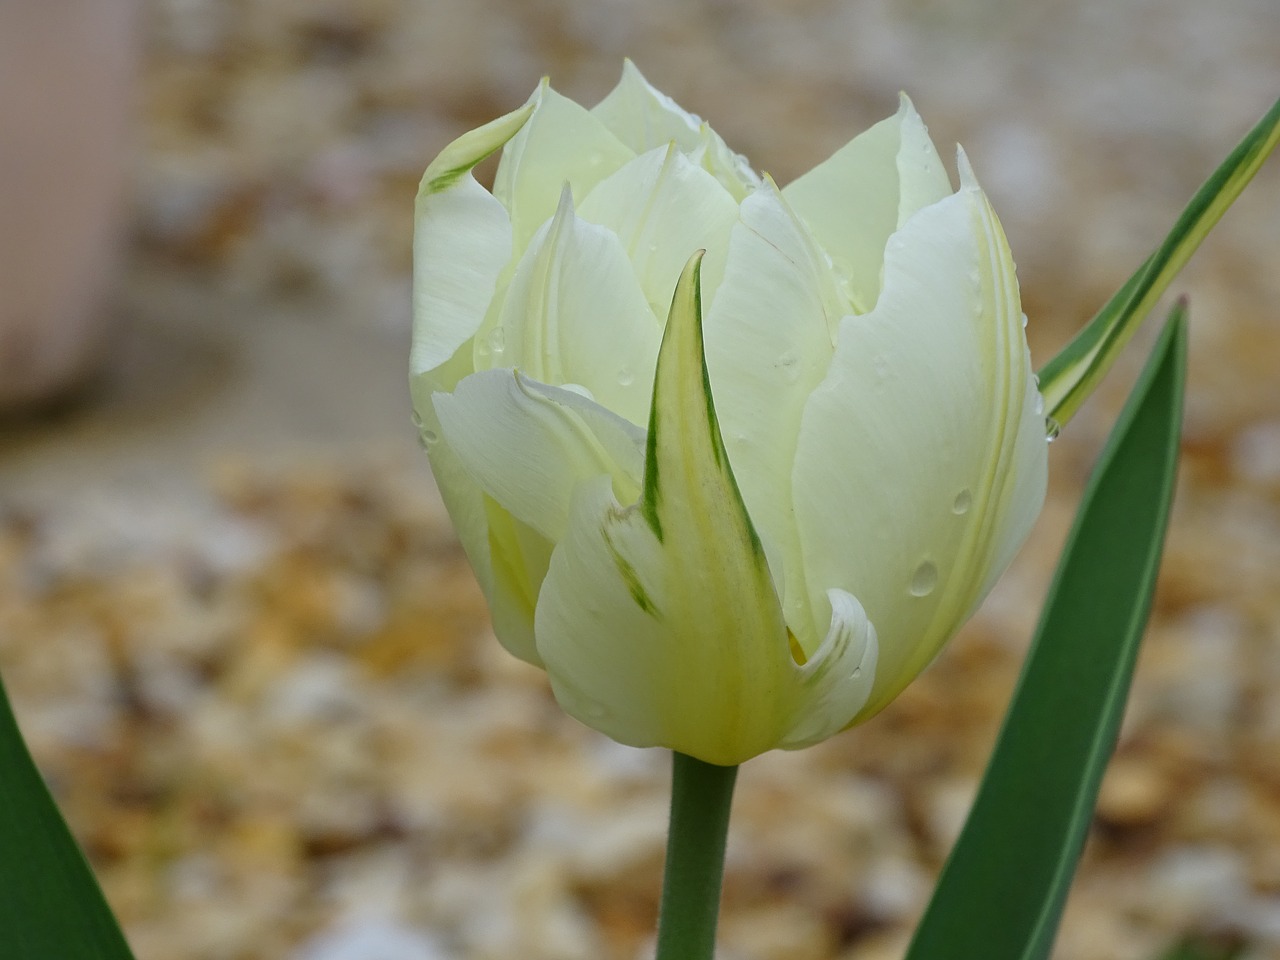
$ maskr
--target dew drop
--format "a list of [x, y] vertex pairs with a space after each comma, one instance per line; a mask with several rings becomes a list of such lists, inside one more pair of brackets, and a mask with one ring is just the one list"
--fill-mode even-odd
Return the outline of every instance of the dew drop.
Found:
[[1043, 415], [1045, 407], [1043, 396], [1038, 393], [1037, 392], [1034, 407], [1034, 411], [1036, 415]]
[[972, 502], [972, 496], [971, 491], [967, 488], [963, 488], [955, 497], [952, 508], [954, 514], [961, 515], [967, 513], [971, 506]]
[[936, 587], [938, 579], [938, 569], [932, 561], [924, 561], [917, 568], [912, 578], [909, 589], [912, 596], [923, 597], [931, 593]]
[[1045, 425], [1046, 441], [1052, 443], [1059, 436], [1061, 429], [1061, 425], [1054, 418], [1050, 417], [1045, 419]]
[[862, 673], [861, 666], [854, 668], [849, 677], [850, 680], [854, 680], [859, 679]]
[[580, 384], [574, 383], [567, 383], [562, 385], [562, 389], [569, 391], [590, 400], [594, 401], [594, 395], [588, 388]]
[[439, 440], [439, 434], [430, 429], [421, 429], [419, 433], [419, 444], [423, 449], [427, 449], [436, 444]]
[[501, 354], [505, 349], [505, 331], [502, 326], [498, 326], [490, 331], [486, 339], [489, 349], [495, 354]]
[[625, 366], [618, 372], [617, 379], [620, 386], [627, 387], [632, 385], [635, 381], [635, 373], [631, 367]]
[[1021, 325], [1024, 330], [1028, 327], [1028, 318], [1025, 312], [1021, 314]]

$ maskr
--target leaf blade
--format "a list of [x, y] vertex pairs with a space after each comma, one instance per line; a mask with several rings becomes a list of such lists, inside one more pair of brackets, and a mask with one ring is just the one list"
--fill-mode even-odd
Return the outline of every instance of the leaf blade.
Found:
[[1067, 423], [1102, 378], [1164, 292], [1220, 218], [1233, 203], [1280, 142], [1280, 99], [1276, 102], [1197, 191], [1158, 248], [1072, 340], [1039, 371], [1041, 393], [1044, 397], [1046, 416], [1061, 425]]
[[1172, 498], [1185, 375], [1185, 306], [1177, 305], [1094, 470], [1047, 601], [1036, 636], [976, 800], [908, 953], [908, 959], [972, 957], [984, 960], [1044, 960], [1049, 954], [1101, 781], [1119, 726], [1138, 648], [1149, 612]]
[[18, 960], [134, 960], [128, 946], [81, 851], [62, 818], [25, 745], [3, 687], [0, 682], [0, 892], [0, 955]]

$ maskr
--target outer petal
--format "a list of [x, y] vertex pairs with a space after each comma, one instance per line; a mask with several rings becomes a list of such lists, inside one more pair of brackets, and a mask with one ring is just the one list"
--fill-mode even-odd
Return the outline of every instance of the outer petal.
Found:
[[672, 143], [719, 180], [735, 199], [741, 199], [759, 184], [759, 179], [744, 157], [731, 151], [714, 131], [697, 116], [684, 110], [673, 99], [654, 88], [628, 58], [619, 82], [611, 93], [591, 111], [622, 141], [638, 154]]
[[443, 432], [469, 475], [504, 509], [554, 543], [565, 535], [573, 487], [583, 480], [602, 475], [610, 477], [615, 495], [631, 501], [639, 496], [646, 432], [576, 393], [529, 380], [517, 371], [491, 370], [466, 377], [452, 394], [436, 394], [435, 401]]
[[651, 378], [661, 337], [660, 321], [652, 314], [621, 241], [609, 230], [576, 218], [567, 189], [555, 217], [530, 245], [508, 289], [501, 316], [491, 355], [493, 362], [518, 366], [534, 380], [557, 385], [576, 384], [586, 389], [600, 404], [639, 425], [647, 419]]
[[620, 496], [638, 496], [643, 461], [644, 431], [572, 392], [535, 383], [509, 370], [490, 370], [465, 377], [452, 394], [438, 393], [433, 397], [441, 436], [432, 453], [447, 450], [447, 459], [432, 461], [443, 492], [465, 491], [465, 513], [456, 502], [449, 506], [474, 566], [471, 550], [478, 549], [485, 563], [482, 584], [491, 610], [496, 635], [515, 656], [540, 666], [534, 642], [534, 607], [556, 541], [564, 535], [570, 499], [578, 482], [599, 475], [611, 477]]
[[533, 105], [528, 105], [463, 135], [444, 149], [425, 171], [415, 203], [412, 375], [430, 371], [447, 361], [479, 328], [503, 266], [511, 258], [511, 226], [504, 207], [475, 181], [471, 169], [517, 134], [533, 113]]
[[858, 596], [878, 633], [880, 653], [875, 692], [859, 718], [879, 710], [924, 667], [978, 603], [1028, 531], [1043, 501], [1047, 460], [1043, 430], [1022, 325], [1014, 267], [998, 221], [967, 171], [959, 193], [919, 212], [889, 242], [885, 257], [885, 284], [877, 306], [869, 315], [844, 319], [829, 375], [813, 394], [803, 416], [794, 474], [795, 513], [803, 546], [810, 599], [818, 611], [828, 605], [827, 591], [834, 586]]
[[824, 628], [813, 621], [804, 578], [803, 561], [792, 508], [791, 477], [801, 416], [810, 393], [825, 376], [833, 354], [837, 326], [850, 307], [839, 295], [827, 260], [771, 181], [741, 204], [741, 221], [734, 226], [724, 281], [706, 320], [707, 358], [726, 446], [747, 507], [765, 543], [781, 554], [781, 570], [776, 569], [787, 622], [807, 654], [812, 654], [822, 640]]
[[536, 231], [554, 212], [564, 184], [568, 183], [576, 199], [581, 199], [595, 184], [634, 157], [635, 152], [618, 139], [607, 127], [583, 107], [555, 92], [545, 78], [526, 106], [534, 108], [530, 120], [506, 146], [495, 179], [494, 194], [510, 212], [516, 251], [522, 250]]
[[577, 208], [584, 220], [608, 227], [622, 241], [655, 318], [666, 316], [675, 284], [689, 258], [699, 249], [708, 250], [702, 266], [702, 286], [705, 302], [710, 303], [723, 273], [731, 228], [738, 218], [738, 203], [709, 173], [694, 164], [672, 144], [644, 153], [599, 184]]
[[902, 95], [898, 113], [870, 128], [818, 166], [786, 187], [783, 194], [806, 222], [845, 278], [859, 313], [874, 307], [880, 290], [880, 276], [886, 240], [918, 210], [951, 194], [951, 185], [926, 128], [907, 97]]
[[731, 765], [783, 744], [806, 742], [818, 731], [833, 732], [855, 714], [868, 692], [862, 678], [874, 657], [874, 635], [853, 625], [836, 631], [821, 657], [801, 666], [794, 661], [764, 552], [743, 506], [720, 438], [702, 357], [695, 256], [677, 288], [656, 376], [642, 499], [632, 507], [621, 507], [603, 477], [579, 489], [566, 536], [557, 546], [537, 605], [536, 639], [558, 700], [571, 715], [627, 744], [665, 746], [712, 763]]

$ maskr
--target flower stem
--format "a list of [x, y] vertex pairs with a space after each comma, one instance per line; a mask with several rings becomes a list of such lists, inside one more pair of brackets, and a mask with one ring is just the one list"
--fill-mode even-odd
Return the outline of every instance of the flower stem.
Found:
[[709, 960], [713, 958], [724, 864], [724, 856], [732, 796], [738, 768], [713, 765], [677, 752], [673, 754], [672, 794], [667, 851], [658, 929], [656, 960]]

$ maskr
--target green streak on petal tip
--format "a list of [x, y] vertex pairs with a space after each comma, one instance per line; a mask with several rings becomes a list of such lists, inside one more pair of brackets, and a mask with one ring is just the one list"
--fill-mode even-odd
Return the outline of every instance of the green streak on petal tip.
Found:
[[637, 606], [644, 612], [660, 622], [663, 618], [661, 612], [643, 585], [635, 568], [619, 551], [611, 536], [609, 526], [601, 526], [601, 534], [618, 571]]
[[418, 193], [419, 200], [445, 191], [454, 186], [476, 166], [503, 148], [510, 139], [525, 125], [538, 105], [531, 101], [522, 107], [462, 135], [446, 146], [425, 170]]
[[1280, 142], [1280, 101], [1279, 99], [1197, 191], [1159, 247], [1061, 352], [1045, 365], [1039, 373], [1047, 420], [1062, 426], [1069, 421], [1112, 366], [1116, 358], [1206, 236], [1255, 175]]
[[[646, 443], [645, 473], [640, 509], [660, 544], [664, 541], [660, 512], [662, 498], [658, 451], [660, 403], [666, 400], [663, 373], [674, 364], [678, 364], [682, 338], [689, 338], [701, 358], [702, 352], [700, 266], [705, 251], [699, 250], [693, 254], [683, 269], [676, 285], [660, 349], [655, 375]], [[715, 422], [704, 358], [702, 358], [704, 392], [713, 427]]]

